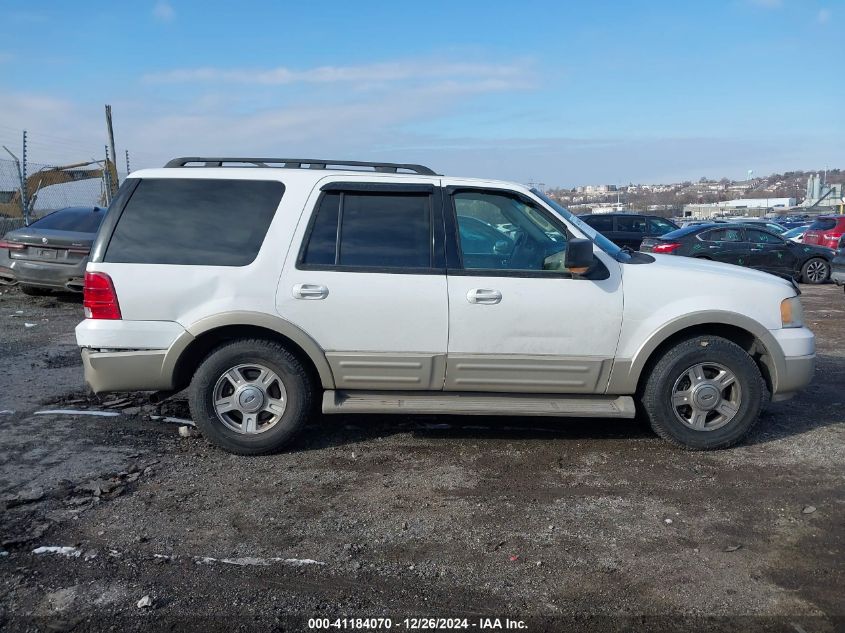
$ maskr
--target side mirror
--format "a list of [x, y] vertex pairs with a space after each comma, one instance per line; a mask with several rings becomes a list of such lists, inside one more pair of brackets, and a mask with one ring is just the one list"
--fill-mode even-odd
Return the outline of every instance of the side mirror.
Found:
[[566, 245], [564, 265], [572, 274], [583, 274], [592, 266], [594, 258], [593, 251], [593, 242], [587, 239], [574, 238], [569, 240]]

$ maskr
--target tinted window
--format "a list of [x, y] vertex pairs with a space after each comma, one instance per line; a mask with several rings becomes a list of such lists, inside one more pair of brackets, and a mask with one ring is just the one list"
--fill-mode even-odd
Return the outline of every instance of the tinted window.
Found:
[[[468, 270], [497, 270], [562, 272], [562, 255], [565, 250], [566, 235], [539, 209], [511, 196], [479, 192], [462, 192], [452, 196], [456, 213], [463, 267]], [[561, 255], [556, 258], [546, 259], [553, 255]]]
[[247, 265], [255, 259], [283, 194], [284, 186], [276, 181], [189, 179], [143, 179], [132, 194], [120, 218], [107, 248], [104, 261], [109, 262], [234, 266]]
[[[325, 195], [313, 223], [301, 262], [307, 265], [332, 265], [377, 268], [430, 268], [432, 239], [430, 195], [426, 194], [410, 194], [345, 192]], [[335, 247], [338, 234], [340, 238], [339, 259], [335, 261]], [[338, 221], [341, 225], [338, 233]]]
[[613, 224], [614, 218], [611, 216], [592, 215], [581, 218], [588, 224], [600, 232], [608, 232], [613, 231]]
[[716, 229], [714, 230], [706, 231], [700, 235], [700, 239], [705, 241], [720, 242], [742, 242], [742, 233], [740, 229]]
[[340, 193], [329, 193], [324, 195], [311, 227], [310, 237], [301, 261], [306, 264], [327, 265], [335, 265], [337, 228], [340, 199]]
[[621, 232], [646, 233], [646, 218], [639, 216], [632, 216], [618, 216], [616, 219], [616, 231]]
[[835, 220], [831, 218], [818, 218], [810, 225], [809, 229], [812, 230], [826, 231], [835, 228], [836, 224]]
[[664, 219], [658, 218], [649, 218], [650, 231], [651, 235], [660, 236], [675, 230], [679, 227]]
[[343, 200], [339, 265], [356, 266], [414, 268], [431, 268], [431, 229], [429, 196], [418, 194], [370, 194], [346, 193]]
[[785, 241], [781, 238], [765, 231], [754, 229], [746, 229], [747, 241], [757, 243], [781, 244]]
[[31, 226], [42, 229], [57, 230], [88, 233], [96, 233], [105, 215], [105, 209], [100, 209], [95, 211], [90, 208], [67, 208], [55, 212], [31, 224]]

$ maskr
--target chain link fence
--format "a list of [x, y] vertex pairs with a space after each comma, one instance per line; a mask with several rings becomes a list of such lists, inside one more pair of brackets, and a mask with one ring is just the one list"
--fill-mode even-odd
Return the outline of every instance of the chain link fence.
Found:
[[[82, 163], [71, 165], [51, 165], [27, 162], [26, 169], [25, 196], [29, 210], [29, 222], [33, 221], [59, 209], [71, 206], [107, 206], [109, 197], [108, 175], [103, 168], [103, 162]], [[24, 194], [22, 190], [22, 170], [20, 164], [10, 159], [0, 159], [0, 237], [9, 231], [24, 225]]]

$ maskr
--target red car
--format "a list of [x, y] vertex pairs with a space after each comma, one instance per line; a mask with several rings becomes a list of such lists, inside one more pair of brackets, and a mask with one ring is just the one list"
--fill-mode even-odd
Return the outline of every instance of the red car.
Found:
[[822, 246], [834, 249], [838, 247], [841, 238], [845, 232], [845, 215], [829, 215], [817, 217], [804, 234], [803, 243], [805, 244]]

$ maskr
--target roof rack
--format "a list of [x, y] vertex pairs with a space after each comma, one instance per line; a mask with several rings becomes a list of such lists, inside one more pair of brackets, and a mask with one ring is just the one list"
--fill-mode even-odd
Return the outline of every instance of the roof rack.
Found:
[[179, 157], [171, 160], [164, 166], [168, 168], [242, 166], [275, 167], [298, 169], [324, 169], [369, 168], [378, 173], [409, 173], [423, 175], [438, 175], [433, 170], [422, 165], [414, 164], [376, 162], [295, 158], [256, 158], [234, 157]]

